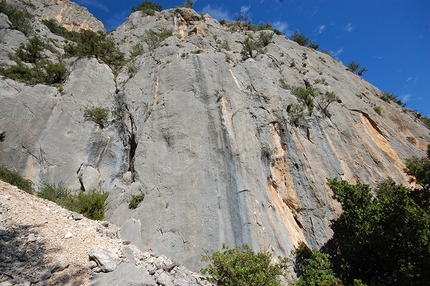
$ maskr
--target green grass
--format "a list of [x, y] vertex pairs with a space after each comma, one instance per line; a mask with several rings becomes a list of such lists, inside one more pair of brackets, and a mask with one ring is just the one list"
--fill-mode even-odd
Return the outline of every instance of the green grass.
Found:
[[105, 202], [109, 194], [101, 192], [97, 190], [93, 189], [86, 193], [80, 191], [77, 195], [73, 195], [71, 191], [65, 187], [63, 183], [57, 184], [44, 184], [40, 191], [36, 194], [42, 198], [47, 199], [54, 202], [63, 207], [81, 214], [90, 219], [97, 220], [101, 220], [104, 218], [105, 206]]
[[15, 171], [12, 171], [3, 166], [0, 166], [0, 178], [1, 180], [17, 187], [22, 190], [27, 191], [25, 192], [32, 193], [33, 191], [32, 182], [29, 180], [22, 177], [19, 172]]

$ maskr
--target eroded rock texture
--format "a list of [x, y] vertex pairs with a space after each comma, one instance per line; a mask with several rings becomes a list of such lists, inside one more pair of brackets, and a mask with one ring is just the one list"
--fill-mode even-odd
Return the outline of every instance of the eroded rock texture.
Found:
[[[241, 32], [232, 32], [207, 15], [204, 20], [191, 9], [170, 9], [148, 17], [141, 12], [133, 13], [126, 22], [110, 34], [129, 59], [121, 71], [115, 75], [108, 66], [94, 58], [71, 58], [67, 63], [71, 72], [60, 93], [57, 88], [43, 85], [30, 86], [7, 79], [0, 80], [0, 125], [7, 135], [0, 145], [1, 163], [18, 170], [38, 185], [44, 182], [63, 182], [72, 189], [99, 188], [109, 192], [107, 218], [122, 227], [121, 233], [141, 249], [164, 254], [194, 270], [199, 269], [203, 252], [218, 250], [223, 243], [234, 247], [246, 243], [258, 250], [269, 250], [281, 255], [287, 255], [302, 240], [313, 247], [320, 247], [331, 236], [330, 221], [340, 210], [326, 184], [326, 178], [340, 177], [353, 182], [357, 180], [374, 185], [379, 180], [389, 177], [400, 183], [408, 184], [403, 161], [412, 155], [421, 156], [430, 140], [429, 131], [416, 117], [416, 113], [380, 99], [381, 92], [377, 88], [346, 69], [342, 63], [323, 53], [300, 46], [283, 36], [274, 35], [265, 52], [244, 61], [240, 53], [247, 35]], [[300, 102], [284, 85], [305, 87], [306, 83], [317, 89], [314, 112], [295, 122], [290, 107]], [[87, 106], [109, 107], [111, 111], [109, 122], [103, 127], [85, 118], [84, 111]], [[152, 29], [158, 33], [163, 28], [171, 29], [175, 33], [151, 50], [144, 40], [147, 30]], [[326, 113], [320, 108], [325, 92], [333, 92], [341, 99], [329, 105]], [[131, 197], [144, 192], [145, 198], [135, 210], [127, 208]], [[143, 46], [144, 52], [132, 54], [133, 46]], [[381, 115], [374, 111], [374, 106], [381, 106]], [[416, 144], [411, 144], [406, 137], [416, 138]]]

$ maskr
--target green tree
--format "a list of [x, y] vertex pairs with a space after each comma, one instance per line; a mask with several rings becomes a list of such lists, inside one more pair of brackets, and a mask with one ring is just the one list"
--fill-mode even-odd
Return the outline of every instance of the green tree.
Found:
[[188, 8], [192, 9], [194, 5], [194, 1], [192, 0], [187, 0], [183, 3], [182, 7], [187, 8]]
[[204, 256], [203, 260], [211, 262], [206, 268], [201, 269], [202, 275], [207, 273], [212, 276], [208, 280], [220, 286], [247, 286], [251, 285], [280, 286], [281, 282], [280, 276], [285, 275], [290, 261], [286, 258], [278, 257], [279, 262], [275, 264], [271, 263], [272, 255], [267, 252], [260, 252], [256, 253], [246, 244], [239, 248], [231, 248], [223, 244], [222, 251], [218, 251], [209, 256]]
[[20, 46], [16, 51], [15, 54], [19, 59], [25, 62], [30, 63], [35, 63], [40, 60], [44, 57], [42, 52], [44, 51], [46, 45], [43, 43], [41, 39], [35, 36], [35, 37], [29, 39], [26, 45], [22, 44]]
[[31, 23], [32, 19], [33, 21], [33, 16], [29, 13], [27, 11], [23, 10], [16, 6], [11, 4], [8, 4], [5, 0], [1, 0], [0, 3], [0, 13], [3, 13], [8, 16], [13, 28], [20, 31], [26, 35], [27, 36], [33, 33], [33, 29]]
[[341, 280], [335, 276], [331, 268], [329, 260], [327, 256], [321, 252], [317, 250], [310, 250], [304, 243], [300, 243], [293, 253], [295, 256], [295, 270], [299, 275], [299, 279], [295, 283], [296, 286], [331, 286], [342, 285]]
[[413, 189], [411, 193], [413, 199], [421, 208], [425, 209], [427, 213], [430, 213], [430, 143], [427, 147], [427, 157], [419, 158], [415, 157], [409, 158], [406, 162], [406, 171], [408, 175], [413, 176], [412, 181], [416, 182], [420, 186]]
[[326, 247], [335, 265], [335, 269], [344, 281], [349, 284], [353, 283], [353, 278], [359, 278], [369, 285], [427, 285], [430, 280], [430, 273], [427, 268], [430, 263], [430, 214], [420, 206], [423, 202], [417, 203], [412, 191], [401, 185], [397, 185], [391, 180], [382, 181], [373, 192], [377, 196], [373, 196], [370, 186], [359, 183], [352, 185], [345, 181], [334, 179], [327, 181], [334, 194], [334, 198], [341, 203], [343, 212], [338, 219], [332, 221], [333, 237]]
[[132, 6], [131, 11], [131, 12], [142, 11], [146, 14], [149, 15], [154, 15], [156, 10], [157, 11], [159, 12], [163, 10], [163, 6], [160, 4], [156, 2], [144, 1], [144, 2], [140, 4], [136, 7]]

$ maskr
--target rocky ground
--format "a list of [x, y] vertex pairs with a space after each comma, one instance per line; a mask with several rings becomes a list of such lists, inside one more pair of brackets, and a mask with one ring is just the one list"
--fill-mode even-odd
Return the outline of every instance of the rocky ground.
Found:
[[0, 285], [123, 285], [179, 285], [210, 285], [204, 277], [192, 272], [163, 256], [159, 256], [148, 252], [142, 253], [127, 241], [123, 241], [117, 236], [118, 228], [108, 222], [92, 221], [69, 211], [49, 201], [34, 196], [4, 182], [0, 181]]

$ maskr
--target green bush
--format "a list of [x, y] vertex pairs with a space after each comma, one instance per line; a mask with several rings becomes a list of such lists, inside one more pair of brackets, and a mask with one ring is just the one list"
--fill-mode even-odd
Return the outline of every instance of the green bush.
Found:
[[35, 63], [40, 60], [44, 58], [43, 51], [44, 51], [46, 46], [44, 42], [39, 38], [35, 36], [35, 37], [29, 39], [26, 45], [22, 44], [20, 46], [16, 52], [15, 53], [15, 54], [19, 60], [29, 63]]
[[310, 116], [311, 115], [313, 111], [314, 105], [314, 98], [317, 94], [317, 89], [310, 87], [305, 88], [305, 87], [296, 86], [291, 88], [291, 93], [294, 95], [308, 108], [308, 112]]
[[72, 195], [72, 192], [68, 189], [61, 183], [57, 184], [44, 184], [41, 189], [37, 194], [40, 197], [54, 202], [61, 206], [70, 210], [81, 214], [90, 219], [97, 220], [101, 220], [104, 218], [105, 206], [105, 202], [108, 196], [108, 193], [102, 193], [94, 189], [91, 190], [87, 193], [80, 192], [78, 195]]
[[85, 117], [89, 118], [93, 121], [98, 124], [103, 128], [105, 124], [106, 124], [109, 117], [109, 111], [107, 108], [92, 106], [94, 107], [85, 107], [84, 114]]
[[144, 1], [144, 2], [140, 4], [136, 7], [132, 6], [131, 11], [131, 12], [142, 11], [147, 15], [151, 15], [151, 16], [155, 14], [155, 11], [162, 11], [163, 9], [162, 5], [156, 2]]
[[310, 250], [304, 243], [300, 243], [298, 247], [294, 250], [293, 254], [295, 255], [295, 270], [299, 275], [299, 279], [293, 284], [297, 286], [320, 285], [324, 285], [331, 286], [342, 285], [341, 280], [335, 276], [331, 267], [329, 260], [327, 256], [321, 252], [317, 250]]
[[173, 35], [173, 30], [164, 28], [158, 33], [156, 32], [151, 29], [145, 31], [145, 33], [143, 37], [142, 36], [143, 41], [147, 44], [150, 50], [153, 50], [159, 47], [160, 43], [169, 37]]
[[12, 24], [13, 28], [17, 29], [23, 33], [27, 36], [34, 32], [31, 23], [33, 19], [32, 15], [26, 11], [19, 8], [18, 7], [11, 4], [7, 4], [5, 0], [1, 0], [0, 3], [0, 13], [3, 13], [7, 15], [9, 20]]
[[258, 42], [264, 47], [265, 47], [270, 43], [272, 39], [274, 34], [276, 34], [273, 32], [260, 32], [259, 36], [258, 37]]
[[383, 100], [387, 102], [391, 102], [392, 101], [396, 103], [402, 107], [404, 107], [407, 105], [401, 101], [396, 95], [389, 91], [386, 91], [382, 93], [381, 98]]
[[373, 108], [375, 112], [379, 115], [382, 115], [382, 108], [380, 106], [376, 106]]
[[124, 54], [122, 53], [116, 45], [113, 39], [108, 37], [101, 31], [95, 32], [88, 30], [84, 30], [79, 33], [73, 33], [74, 41], [65, 45], [64, 49], [66, 56], [95, 56], [99, 60], [104, 62], [109, 65], [112, 69], [116, 70], [120, 68], [124, 64], [125, 60]]
[[244, 244], [241, 248], [231, 248], [223, 244], [222, 251], [217, 251], [210, 256], [206, 255], [202, 259], [211, 263], [211, 264], [200, 270], [203, 275], [207, 274], [211, 275], [209, 281], [220, 286], [242, 286], [255, 285], [276, 286], [281, 285], [281, 281], [280, 276], [285, 276], [289, 262], [287, 258], [278, 257], [279, 263], [271, 264], [272, 254], [265, 252], [255, 253], [248, 245]]
[[347, 67], [347, 68], [361, 77], [364, 72], [368, 71], [367, 68], [364, 67], [359, 70], [358, 70], [360, 67], [360, 63], [353, 61], [349, 63]]
[[64, 82], [67, 77], [69, 73], [67, 69], [63, 63], [54, 63], [50, 61], [46, 60], [39, 61], [32, 66], [27, 66], [17, 59], [16, 64], [0, 70], [0, 74], [8, 78], [18, 81], [33, 85], [41, 83], [46, 84], [53, 84], [60, 83]]
[[109, 194], [107, 193], [101, 193], [94, 189], [91, 189], [88, 194], [80, 192], [76, 198], [75, 204], [72, 210], [76, 212], [80, 213], [86, 217], [95, 220], [101, 220], [104, 218], [105, 206], [105, 202]]
[[182, 7], [186, 8], [190, 8], [192, 9], [194, 5], [194, 1], [190, 0], [186, 0], [183, 4]]
[[291, 121], [295, 126], [299, 126], [301, 121], [304, 117], [304, 107], [301, 105], [293, 103], [287, 107], [287, 111], [290, 116], [290, 119]]
[[129, 205], [129, 209], [136, 209], [139, 205], [144, 199], [145, 195], [144, 193], [141, 193], [137, 195], [133, 195], [130, 200]]
[[359, 278], [365, 283], [372, 285], [427, 285], [430, 280], [430, 273], [428, 269], [430, 262], [430, 210], [429, 206], [430, 166], [430, 158], [413, 159], [413, 163], [407, 163], [409, 174], [416, 176], [416, 180], [423, 187], [410, 190], [403, 186], [395, 184], [392, 180], [387, 180], [378, 184], [376, 189], [372, 190], [369, 185], [359, 183], [352, 185], [345, 181], [335, 179], [327, 181], [334, 194], [334, 198], [341, 203], [343, 213], [331, 225], [334, 234], [327, 247], [332, 258], [336, 271], [347, 284], [352, 284], [354, 278]]
[[19, 172], [15, 171], [12, 171], [3, 166], [0, 166], [0, 178], [1, 180], [17, 187], [22, 190], [27, 191], [25, 192], [32, 193], [33, 191], [32, 182], [29, 180], [22, 177]]
[[302, 34], [301, 34], [297, 31], [295, 31], [291, 38], [291, 40], [295, 41], [297, 43], [302, 46], [304, 46], [317, 50], [319, 46], [318, 44], [314, 43], [308, 38]]

